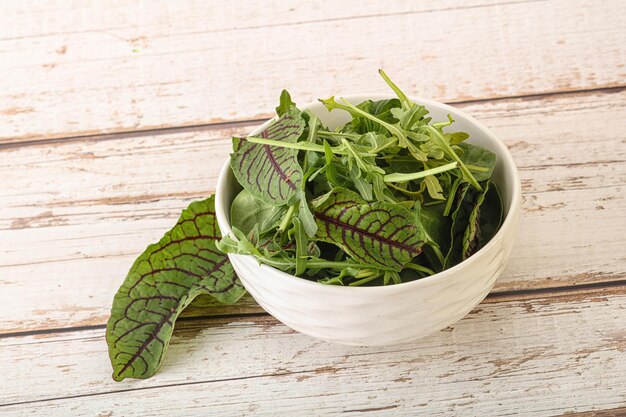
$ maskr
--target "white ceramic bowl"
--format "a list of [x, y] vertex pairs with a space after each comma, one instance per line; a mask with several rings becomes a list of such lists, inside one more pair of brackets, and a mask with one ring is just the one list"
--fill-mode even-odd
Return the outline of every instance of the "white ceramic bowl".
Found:
[[[266, 311], [294, 330], [323, 340], [350, 345], [386, 345], [412, 341], [447, 327], [465, 316], [487, 295], [502, 272], [513, 245], [516, 226], [521, 209], [521, 185], [514, 162], [505, 145], [488, 129], [468, 115], [448, 105], [416, 97], [414, 101], [426, 106], [435, 120], [445, 120], [448, 113], [455, 119], [454, 130], [469, 132], [469, 142], [482, 146], [497, 154], [497, 164], [493, 177], [502, 195], [505, 213], [505, 219], [500, 229], [491, 241], [465, 261], [445, 271], [423, 279], [395, 285], [371, 287], [355, 287], [326, 285], [296, 277], [268, 266], [259, 264], [254, 257], [230, 254], [229, 258], [246, 289]], [[231, 231], [229, 217], [231, 202], [240, 189], [227, 161], [219, 176], [216, 193], [216, 210], [219, 227], [223, 235]], [[333, 128], [345, 124], [350, 116], [342, 110], [327, 111], [320, 102], [303, 107], [317, 115], [326, 126]], [[353, 95], [344, 97], [354, 105], [366, 99], [378, 100], [390, 97], [374, 95]], [[260, 133], [269, 122], [252, 131], [251, 136]]]

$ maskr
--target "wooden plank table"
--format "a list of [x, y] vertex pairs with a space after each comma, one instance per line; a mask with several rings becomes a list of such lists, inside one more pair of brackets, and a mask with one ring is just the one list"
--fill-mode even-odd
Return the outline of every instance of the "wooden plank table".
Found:
[[[626, 416], [626, 5], [623, 1], [495, 0], [312, 2], [211, 2], [45, 1], [0, 2], [0, 366], [0, 415], [68, 416], [223, 415], [530, 415]], [[249, 297], [234, 306], [217, 305], [204, 297], [187, 309], [177, 328], [162, 370], [151, 379], [113, 382], [103, 336], [112, 298], [136, 255], [170, 227], [186, 204], [213, 192], [220, 166], [228, 155], [231, 135], [245, 133], [271, 114], [281, 88], [288, 88], [299, 104], [337, 93], [386, 91], [375, 70], [382, 67], [410, 93], [449, 102], [486, 123], [510, 147], [522, 175], [524, 214], [510, 264], [489, 297], [459, 323], [413, 344], [374, 348], [331, 345], [293, 332], [262, 311]]]

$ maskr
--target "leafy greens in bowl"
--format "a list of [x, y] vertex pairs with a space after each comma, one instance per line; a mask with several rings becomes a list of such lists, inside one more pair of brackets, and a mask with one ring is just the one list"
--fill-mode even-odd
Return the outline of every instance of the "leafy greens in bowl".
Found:
[[216, 195], [189, 205], [172, 229], [137, 258], [114, 298], [106, 333], [114, 380], [151, 377], [161, 366], [178, 316], [199, 294], [208, 294], [221, 303], [235, 303], [247, 290], [264, 309], [291, 328], [314, 337], [343, 344], [380, 345], [411, 341], [443, 328], [460, 319], [485, 297], [499, 276], [510, 253], [520, 209], [521, 189], [518, 174], [508, 150], [489, 130], [464, 113], [440, 103], [420, 99], [417, 104], [398, 89], [381, 70], [381, 75], [396, 93], [396, 97], [351, 96], [337, 100], [331, 98], [299, 109], [284, 91], [277, 109], [278, 117], [257, 128], [248, 138], [233, 138], [233, 154], [219, 176]]
[[465, 142], [468, 133], [453, 130], [454, 122], [450, 114], [445, 121], [433, 121], [427, 108], [410, 100], [381, 70], [381, 75], [396, 93], [397, 98], [355, 103], [333, 97], [321, 101], [329, 111], [346, 111], [351, 119], [337, 129], [327, 128], [312, 111], [298, 109], [286, 91], [282, 92], [277, 118], [257, 135], [244, 138], [234, 138], [230, 166], [242, 189], [230, 207], [231, 233], [218, 243], [218, 248], [226, 253], [252, 255], [262, 263], [293, 274], [327, 284], [355, 286], [397, 284], [429, 276], [455, 265], [472, 255], [496, 234], [502, 219], [502, 206], [497, 187], [491, 180], [497, 156], [485, 148]]

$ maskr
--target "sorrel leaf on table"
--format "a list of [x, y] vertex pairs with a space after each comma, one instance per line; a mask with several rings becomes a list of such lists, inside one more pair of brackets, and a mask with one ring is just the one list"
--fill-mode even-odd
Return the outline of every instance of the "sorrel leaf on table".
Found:
[[175, 226], [163, 236], [158, 243], [150, 245], [134, 262], [124, 282], [114, 297], [111, 315], [107, 323], [106, 338], [113, 370], [113, 380], [120, 381], [126, 378], [148, 378], [158, 370], [163, 360], [179, 313], [198, 295], [207, 293], [222, 303], [234, 303], [246, 292], [235, 275], [227, 256], [216, 249], [215, 242], [220, 236], [215, 217], [213, 196], [205, 200], [192, 203], [182, 214]]
[[[231, 156], [230, 164], [234, 174], [240, 184], [257, 198], [274, 205], [284, 205], [296, 200], [303, 175], [302, 169], [297, 160], [298, 150], [264, 144], [257, 144], [238, 138], [233, 138], [233, 152]], [[288, 111], [262, 131], [258, 136], [265, 139], [294, 143], [303, 133], [305, 124], [300, 111], [292, 106]]]
[[415, 215], [398, 204], [382, 202], [367, 203], [355, 192], [342, 188], [336, 188], [327, 194], [312, 202], [314, 213], [318, 227], [317, 239], [337, 245], [357, 261], [373, 267], [385, 267], [400, 271], [405, 264], [421, 253], [425, 238], [424, 230]]

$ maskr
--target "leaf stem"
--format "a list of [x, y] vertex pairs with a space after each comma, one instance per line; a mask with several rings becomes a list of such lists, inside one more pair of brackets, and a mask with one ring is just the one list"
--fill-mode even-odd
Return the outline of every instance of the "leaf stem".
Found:
[[314, 143], [315, 141], [315, 137], [318, 130], [318, 119], [315, 115], [311, 115], [311, 117], [309, 121], [309, 130], [307, 138], [307, 142]]
[[384, 176], [384, 181], [389, 183], [392, 182], [404, 182], [426, 177], [426, 176], [433, 175], [448, 171], [454, 169], [458, 167], [458, 162], [453, 162], [438, 167], [418, 172], [412, 173], [396, 173], [388, 174]]
[[453, 123], [454, 123], [454, 119], [452, 118], [450, 114], [447, 115], [448, 121], [444, 122], [441, 122], [433, 123], [430, 125], [436, 128], [441, 128], [449, 126]]
[[370, 153], [375, 154], [381, 153], [380, 152], [380, 151], [390, 146], [396, 144], [394, 143], [398, 142], [398, 138], [395, 136], [393, 136], [388, 142], [383, 145], [379, 147], [377, 147], [371, 150]]
[[445, 207], [443, 213], [444, 216], [448, 216], [450, 213], [455, 196], [458, 188], [461, 182], [461, 178], [457, 178], [454, 182], [451, 187]]
[[434, 275], [435, 273], [434, 271], [424, 266], [412, 263], [407, 263], [404, 268], [407, 268], [428, 274], [430, 275]]
[[388, 185], [393, 188], [397, 190], [410, 197], [412, 197], [416, 199], [420, 199], [422, 192], [418, 191], [411, 191], [400, 187], [389, 181]]
[[374, 280], [380, 277], [380, 274], [378, 273], [374, 273], [373, 275], [353, 282], [348, 285], [351, 286], [358, 286]]
[[459, 163], [459, 168], [464, 175], [464, 176], [473, 187], [482, 192], [482, 188], [475, 178], [456, 153], [450, 146], [446, 140], [437, 129], [430, 125], [423, 126], [431, 133], [431, 138], [435, 138], [437, 143], [446, 154], [453, 159]]
[[[316, 260], [312, 260], [308, 262], [309, 267], [314, 269], [317, 268], [367, 268], [372, 266], [364, 265], [359, 263], [347, 261], [336, 261]], [[383, 267], [379, 269], [384, 269]]]
[[318, 136], [322, 136], [337, 137], [342, 138], [344, 137], [356, 139], [360, 138], [361, 135], [355, 134], [336, 132], [319, 130], [317, 133]]
[[[354, 268], [358, 269], [369, 268], [370, 266], [354, 262], [344, 261], [329, 261], [315, 258], [307, 262], [307, 269], [333, 269]], [[291, 268], [295, 267], [295, 260], [290, 260], [271, 258], [263, 256], [253, 255], [263, 263], [280, 269]], [[390, 268], [381, 268], [377, 267], [378, 270], [393, 270]]]
[[430, 246], [435, 253], [435, 254], [443, 267], [444, 264], [445, 262], [445, 257], [441, 251], [439, 245], [437, 245], [436, 243]]
[[479, 172], [489, 172], [489, 168], [475, 165], [472, 165], [466, 164], [466, 166], [469, 170]]
[[367, 172], [369, 171], [369, 168], [364, 162], [361, 158], [359, 154], [354, 150], [350, 144], [346, 139], [342, 139], [342, 142], [349, 156], [351, 156], [355, 161], [357, 165], [362, 171]]
[[349, 102], [345, 98], [341, 98], [341, 101], [345, 104], [343, 105], [351, 110], [349, 111], [356, 113], [361, 116], [369, 119], [379, 124], [387, 129], [391, 133], [396, 136], [400, 138], [405, 138], [405, 136], [397, 127], [390, 124], [375, 116], [360, 109]]
[[410, 107], [414, 104], [400, 89], [387, 75], [382, 69], [379, 69], [379, 73], [383, 79], [388, 85], [396, 94], [400, 100], [404, 107], [405, 106]]
[[[308, 151], [324, 152], [324, 147], [320, 145], [314, 143], [308, 142], [288, 142], [269, 139], [252, 136], [244, 138], [247, 142], [279, 147], [293, 149]], [[336, 148], [332, 148], [335, 152], [344, 154], [347, 152], [341, 152], [341, 150]]]
[[[263, 138], [251, 136], [244, 139], [252, 143], [260, 144], [278, 147], [301, 150], [306, 151], [311, 151], [323, 153], [326, 151], [323, 145], [321, 145], [309, 142], [286, 142]], [[350, 155], [350, 151], [346, 150], [345, 147], [329, 147], [332, 153], [340, 155]]]
[[279, 231], [284, 232], [289, 226], [291, 222], [292, 217], [297, 207], [297, 204], [295, 204], [290, 206], [285, 216], [281, 222], [278, 229]]

